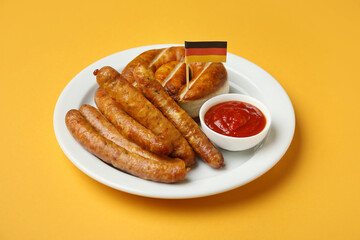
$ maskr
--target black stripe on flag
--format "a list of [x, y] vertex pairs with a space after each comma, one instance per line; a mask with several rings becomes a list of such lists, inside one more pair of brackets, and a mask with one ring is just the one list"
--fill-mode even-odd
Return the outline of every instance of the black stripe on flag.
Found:
[[185, 41], [185, 48], [227, 48], [227, 42], [225, 41], [215, 41], [197, 42], [191, 42]]

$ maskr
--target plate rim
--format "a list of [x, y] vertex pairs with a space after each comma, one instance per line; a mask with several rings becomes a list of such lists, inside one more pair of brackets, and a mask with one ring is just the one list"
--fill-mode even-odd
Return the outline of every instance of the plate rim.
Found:
[[[136, 195], [154, 198], [173, 199], [198, 198], [217, 194], [225, 192], [244, 185], [256, 179], [271, 169], [281, 159], [288, 149], [292, 141], [295, 130], [295, 113], [290, 98], [284, 89], [276, 79], [263, 69], [257, 65], [239, 56], [228, 52], [227, 61], [236, 59], [246, 65], [255, 74], [261, 75], [257, 81], [262, 77], [267, 79], [275, 88], [281, 92], [281, 96], [285, 98], [287, 107], [290, 112], [287, 112], [289, 119], [289, 127], [287, 130], [287, 138], [284, 142], [281, 149], [277, 151], [277, 157], [264, 167], [259, 169], [249, 176], [246, 172], [240, 183], [236, 181], [231, 181], [231, 178], [234, 174], [234, 169], [229, 170], [233, 174], [223, 174], [213, 177], [211, 182], [216, 182], [217, 178], [224, 179], [229, 183], [226, 186], [208, 189], [200, 189], [201, 191], [180, 192], [175, 191], [167, 192], [165, 190], [172, 186], [184, 186], [186, 183], [178, 185], [171, 184], [157, 183], [141, 179], [128, 174], [124, 173], [135, 182], [143, 181], [150, 182], [149, 186], [155, 186], [164, 192], [147, 192], [143, 190], [129, 187], [125, 184], [121, 185], [112, 182], [102, 176], [99, 176], [78, 161], [71, 150], [65, 145], [62, 133], [65, 114], [60, 121], [61, 112], [59, 109], [63, 104], [62, 100], [69, 91], [77, 82], [81, 81], [81, 75], [87, 71], [91, 70], [112, 58], [116, 56], [133, 52], [142, 52], [150, 49], [174, 46], [184, 46], [180, 44], [157, 44], [137, 47], [128, 49], [114, 53], [98, 60], [88, 66], [81, 71], [73, 78], [69, 82], [62, 91], [56, 103], [53, 118], [53, 125], [57, 141], [62, 150], [70, 161], [85, 174], [103, 184], [118, 190]], [[226, 62], [225, 66], [230, 69], [233, 69], [232, 63]], [[249, 165], [250, 159], [240, 166]], [[206, 181], [206, 179], [195, 181], [200, 182]], [[184, 190], [184, 187], [180, 187], [180, 190]], [[119, 172], [119, 170], [113, 169], [114, 171]], [[67, 130], [67, 135], [71, 135]], [[195, 188], [198, 186], [195, 183]]]

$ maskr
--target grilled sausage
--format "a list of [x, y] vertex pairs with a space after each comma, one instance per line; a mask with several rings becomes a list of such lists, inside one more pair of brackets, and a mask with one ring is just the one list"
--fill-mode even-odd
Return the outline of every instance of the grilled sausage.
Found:
[[183, 62], [176, 61], [173, 61], [166, 63], [161, 66], [156, 70], [155, 75], [155, 79], [161, 83], [165, 90], [174, 100], [178, 101], [179, 99], [179, 92], [182, 87], [182, 86], [186, 84], [186, 64]]
[[100, 111], [94, 107], [90, 105], [85, 104], [80, 107], [79, 111], [98, 133], [104, 137], [110, 140], [121, 147], [130, 152], [135, 153], [146, 158], [152, 159], [157, 161], [164, 160], [170, 160], [170, 158], [163, 156], [159, 156], [152, 153], [141, 148], [141, 147], [127, 139], [122, 135], [120, 133], [113, 124], [112, 125], [106, 117], [102, 115]]
[[184, 61], [185, 51], [184, 47], [169, 47], [171, 48], [155, 49], [149, 50], [144, 52], [131, 61], [125, 68], [122, 72], [122, 75], [132, 84], [136, 83], [133, 74], [133, 69], [139, 64], [149, 67], [154, 71], [164, 64], [171, 61]]
[[142, 93], [127, 81], [121, 74], [111, 67], [107, 66], [93, 72], [96, 76], [98, 84], [119, 104], [124, 111], [145, 127], [153, 132], [156, 136], [161, 136], [168, 140], [173, 144], [174, 150], [171, 155], [171, 156], [179, 158], [184, 160], [187, 166], [191, 166], [195, 161], [195, 155], [189, 144], [181, 134], [167, 118], [148, 100], [145, 97]]
[[136, 176], [149, 180], [168, 183], [181, 181], [185, 178], [186, 174], [185, 164], [180, 159], [174, 159], [171, 161], [156, 161], [152, 159], [145, 158], [137, 154], [129, 152], [99, 134], [81, 114], [78, 110], [73, 109], [68, 112], [65, 119], [66, 124], [70, 132], [74, 137], [85, 149], [101, 159], [119, 169]]
[[215, 147], [201, 130], [194, 120], [169, 96], [159, 82], [155, 80], [154, 74], [151, 70], [140, 65], [134, 69], [134, 77], [139, 87], [143, 92], [143, 93], [157, 108], [161, 110], [166, 117], [171, 121], [186, 139], [198, 155], [213, 168], [219, 168], [225, 166], [223, 157], [220, 151]]
[[95, 102], [97, 106], [102, 113], [120, 132], [124, 136], [128, 139], [134, 142], [143, 148], [154, 153], [165, 156], [170, 154], [173, 150], [172, 145], [168, 140], [161, 136], [156, 135], [148, 129], [143, 126], [131, 117], [125, 112], [121, 108], [106, 92], [106, 91], [99, 87], [95, 94]]
[[229, 91], [227, 72], [223, 64], [219, 62], [207, 63], [191, 63], [187, 64], [191, 73], [189, 79], [189, 87], [187, 87], [186, 80], [186, 69], [184, 61], [185, 55], [185, 47], [171, 47], [167, 48], [147, 50], [136, 57], [123, 69], [122, 74], [130, 83], [137, 87], [133, 72], [138, 65], [142, 65], [147, 68], [151, 69], [155, 75], [155, 79], [161, 83], [167, 93], [193, 118], [198, 117], [200, 108], [205, 101], [214, 96], [221, 94], [228, 93]]

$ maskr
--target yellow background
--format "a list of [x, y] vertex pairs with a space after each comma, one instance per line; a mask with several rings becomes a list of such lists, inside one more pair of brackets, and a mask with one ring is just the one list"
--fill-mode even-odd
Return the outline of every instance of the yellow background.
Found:
[[[0, 173], [0, 239], [254, 239], [360, 239], [360, 185], [359, 110], [360, 2], [356, 0], [333, 1], [329, 0], [281, 1], [189, 0], [175, 1], [46, 1], [2, 1], [0, 3], [0, 74], [1, 78], [0, 95], [0, 146], [1, 150]], [[62, 152], [55, 138], [52, 119], [56, 101], [63, 89], [74, 76], [90, 64], [112, 53], [139, 46], [165, 43], [182, 43], [186, 40], [228, 40], [228, 51], [252, 61], [273, 75], [284, 88], [292, 100], [297, 120], [294, 138], [289, 150], [276, 166], [260, 178], [240, 188], [215, 196], [184, 200], [163, 200], [136, 196], [118, 191], [98, 183], [77, 169]]]

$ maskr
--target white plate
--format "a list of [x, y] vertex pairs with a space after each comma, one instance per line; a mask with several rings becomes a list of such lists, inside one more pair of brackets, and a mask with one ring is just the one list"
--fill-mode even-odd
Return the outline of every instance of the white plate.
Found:
[[230, 87], [230, 92], [246, 94], [256, 98], [268, 107], [272, 117], [272, 124], [270, 132], [265, 140], [259, 145], [250, 150], [239, 152], [231, 152], [222, 150], [225, 159], [226, 167], [219, 170], [213, 169], [197, 158], [197, 164], [188, 174], [184, 181], [174, 184], [166, 184], [143, 180], [113, 168], [85, 150], [70, 134], [65, 124], [65, 114], [71, 109], [77, 109], [84, 103], [95, 106], [93, 99], [94, 93], [97, 88], [96, 78], [92, 75], [94, 70], [103, 66], [108, 65], [121, 70], [134, 58], [141, 53], [149, 49], [169, 47], [174, 45], [156, 45], [140, 47], [119, 52], [104, 58], [90, 65], [73, 78], [60, 95], [55, 108], [53, 121], [56, 137], [60, 146], [68, 158], [82, 171], [94, 179], [110, 187], [126, 192], [138, 195], [159, 198], [192, 198], [211, 195], [227, 191], [248, 183], [265, 173], [279, 161], [289, 147], [293, 137], [295, 126], [295, 115], [290, 99], [284, 90], [274, 78], [258, 66], [242, 58], [230, 53], [227, 54], [227, 61], [225, 65], [228, 72]]

